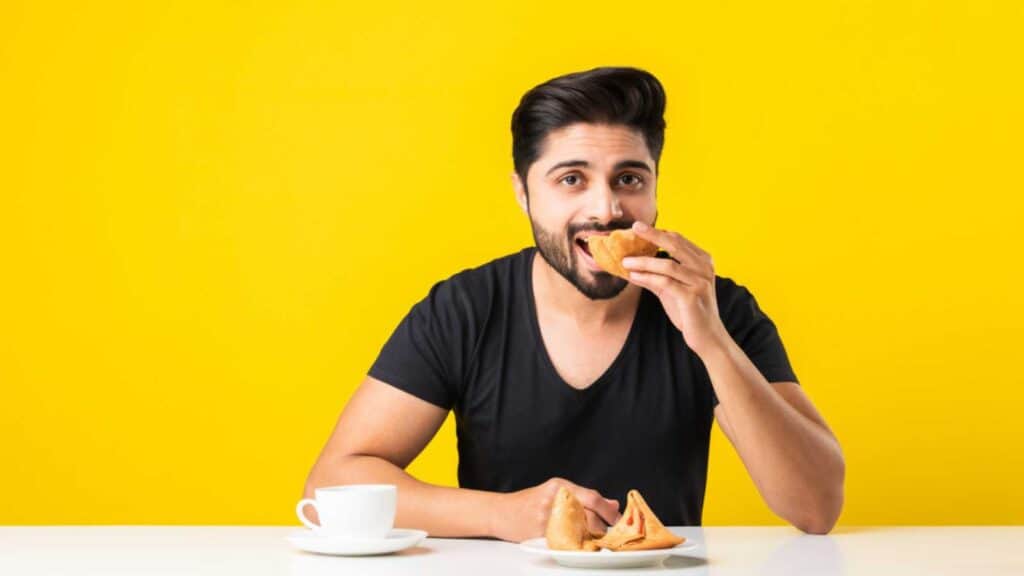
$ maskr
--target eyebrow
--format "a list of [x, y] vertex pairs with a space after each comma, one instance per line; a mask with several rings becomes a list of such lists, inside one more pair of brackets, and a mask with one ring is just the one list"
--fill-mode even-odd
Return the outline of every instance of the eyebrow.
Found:
[[[614, 165], [613, 170], [616, 171], [626, 168], [633, 168], [643, 170], [653, 175], [653, 170], [643, 161], [630, 159], [621, 161]], [[545, 175], [549, 175], [553, 172], [561, 168], [572, 167], [590, 167], [590, 164], [584, 160], [566, 160], [555, 164], [547, 171]]]

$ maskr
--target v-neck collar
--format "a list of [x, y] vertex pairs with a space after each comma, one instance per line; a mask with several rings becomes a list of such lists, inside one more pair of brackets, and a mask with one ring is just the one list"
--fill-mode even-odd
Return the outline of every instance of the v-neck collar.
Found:
[[611, 363], [600, 376], [584, 388], [574, 387], [564, 380], [555, 367], [546, 346], [539, 324], [539, 319], [533, 283], [533, 276], [534, 260], [538, 255], [538, 250], [534, 247], [529, 249], [526, 261], [526, 273], [522, 276], [525, 277], [529, 319], [532, 328], [532, 332], [543, 363], [551, 378], [570, 392], [582, 395], [591, 393], [609, 380], [623, 362], [627, 352], [638, 335], [641, 316], [645, 309], [645, 302], [647, 298], [646, 290], [642, 289], [627, 337], [616, 356]]

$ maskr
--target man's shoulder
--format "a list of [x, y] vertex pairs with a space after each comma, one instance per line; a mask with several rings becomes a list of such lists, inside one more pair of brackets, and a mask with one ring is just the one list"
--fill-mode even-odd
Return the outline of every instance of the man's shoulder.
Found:
[[716, 276], [715, 290], [720, 315], [728, 328], [733, 328], [753, 322], [767, 319], [757, 300], [747, 286], [739, 283], [730, 277]]
[[735, 298], [737, 295], [747, 291], [746, 287], [738, 283], [732, 278], [723, 276], [715, 275], [715, 287], [716, 295], [719, 301], [729, 301]]
[[463, 269], [440, 281], [438, 285], [445, 284], [464, 289], [472, 289], [482, 287], [496, 283], [503, 283], [511, 281], [526, 271], [526, 267], [530, 261], [529, 257], [532, 253], [533, 248], [525, 248], [519, 251], [495, 258], [485, 263], [472, 267]]
[[434, 284], [430, 292], [431, 297], [442, 300], [446, 304], [462, 302], [473, 305], [487, 305], [496, 297], [513, 293], [515, 284], [527, 273], [532, 260], [533, 248], [529, 247], [513, 253], [498, 257], [482, 264], [461, 270]]

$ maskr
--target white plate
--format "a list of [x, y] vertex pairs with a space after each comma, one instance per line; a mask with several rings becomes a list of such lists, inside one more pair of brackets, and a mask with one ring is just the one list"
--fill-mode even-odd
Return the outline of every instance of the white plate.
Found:
[[672, 548], [653, 550], [621, 551], [612, 551], [604, 549], [597, 552], [552, 550], [547, 547], [546, 538], [535, 538], [520, 543], [520, 548], [528, 552], [547, 556], [564, 566], [578, 568], [631, 568], [651, 566], [659, 564], [672, 555], [696, 549], [697, 543], [688, 539], [684, 542]]
[[302, 529], [289, 534], [286, 538], [292, 545], [304, 551], [321, 554], [351, 556], [375, 555], [393, 553], [417, 545], [427, 536], [427, 532], [421, 530], [401, 529], [394, 529], [385, 538], [369, 539], [356, 539], [333, 537], [322, 535], [307, 529]]

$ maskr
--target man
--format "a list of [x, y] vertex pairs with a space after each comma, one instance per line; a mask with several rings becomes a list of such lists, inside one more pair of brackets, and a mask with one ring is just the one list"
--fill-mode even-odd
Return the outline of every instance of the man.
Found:
[[[306, 483], [307, 496], [318, 486], [355, 483], [393, 483], [399, 492], [396, 526], [421, 528], [436, 536], [486, 536], [517, 542], [543, 534], [552, 499], [559, 486], [569, 486], [587, 509], [588, 521], [596, 531], [616, 521], [627, 491], [636, 487], [666, 525], [700, 525], [712, 422], [717, 419], [772, 511], [807, 533], [827, 533], [835, 524], [843, 503], [844, 462], [838, 442], [798, 384], [775, 326], [744, 287], [714, 273], [711, 256], [678, 233], [656, 229], [656, 183], [663, 140], [665, 96], [660, 82], [648, 72], [631, 68], [600, 68], [553, 79], [526, 92], [512, 117], [515, 195], [532, 226], [536, 246], [457, 274], [435, 285], [399, 324], [346, 407]], [[460, 488], [434, 486], [412, 478], [404, 470], [435, 434], [450, 409], [456, 411]], [[630, 227], [670, 256], [628, 258], [629, 282], [601, 270], [590, 257], [584, 237]]]

